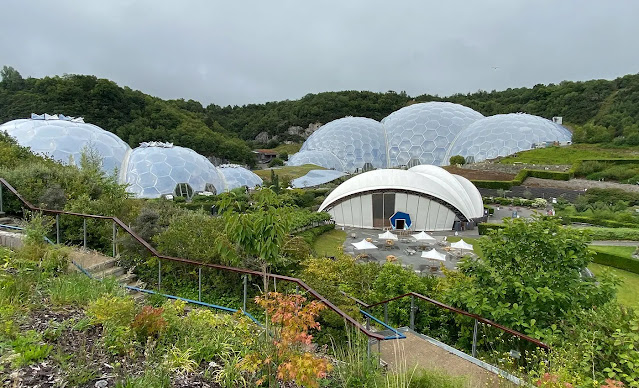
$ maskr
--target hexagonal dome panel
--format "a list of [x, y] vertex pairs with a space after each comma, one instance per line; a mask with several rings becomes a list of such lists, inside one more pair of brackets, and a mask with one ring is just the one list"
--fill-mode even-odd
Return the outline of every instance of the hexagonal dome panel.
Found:
[[[382, 120], [386, 133], [388, 148], [388, 167], [393, 167], [417, 163], [439, 165], [444, 164], [444, 156], [450, 144], [461, 131], [484, 116], [470, 108], [457, 104], [445, 102], [429, 102], [410, 105], [392, 113]], [[415, 154], [417, 149], [421, 149], [420, 154]]]
[[461, 155], [467, 158], [472, 158], [474, 162], [480, 162], [486, 159], [509, 155], [517, 152], [531, 149], [536, 144], [547, 142], [570, 142], [572, 138], [571, 132], [564, 127], [542, 117], [521, 113], [495, 115], [479, 120], [472, 124], [462, 131], [450, 147], [445, 159], [446, 165], [451, 156]]
[[305, 150], [307, 151], [301, 151], [291, 156], [286, 165], [295, 166], [299, 166], [307, 164], [311, 164], [339, 171], [346, 171], [346, 170], [342, 162], [339, 158], [329, 151]]
[[186, 188], [186, 183], [193, 190], [197, 192], [204, 191], [211, 191], [213, 186], [218, 194], [226, 189], [223, 175], [218, 170], [208, 159], [192, 150], [167, 143], [152, 142], [150, 143], [142, 143], [139, 147], [134, 149], [125, 163], [125, 182], [129, 184], [129, 192], [140, 198], [157, 198], [163, 195], [170, 194], [175, 195], [179, 183]]
[[28, 147], [35, 153], [47, 155], [60, 162], [80, 165], [81, 154], [85, 147], [89, 147], [96, 151], [102, 158], [102, 168], [104, 172], [111, 174], [116, 168], [120, 170], [122, 162], [131, 150], [129, 146], [116, 135], [92, 124], [85, 123], [82, 118], [74, 118], [62, 115], [38, 115], [32, 114], [30, 119], [18, 119], [0, 125], [0, 131], [5, 131], [11, 136], [15, 138], [20, 145]]
[[224, 177], [227, 190], [231, 190], [235, 188], [242, 187], [254, 188], [254, 187], [263, 185], [263, 180], [257, 175], [251, 171], [238, 165], [230, 164], [220, 165], [218, 169]]
[[[322, 126], [307, 139], [301, 148], [300, 153], [307, 151], [326, 151], [331, 153], [340, 160], [343, 166], [341, 171], [353, 172], [357, 169], [362, 169], [366, 163], [370, 163], [374, 168], [385, 168], [387, 160], [386, 155], [386, 146], [384, 129], [380, 123], [372, 119], [360, 117], [346, 117], [329, 122]], [[319, 166], [329, 168], [335, 168], [335, 163], [329, 162]], [[291, 165], [299, 165], [296, 159], [287, 163]]]

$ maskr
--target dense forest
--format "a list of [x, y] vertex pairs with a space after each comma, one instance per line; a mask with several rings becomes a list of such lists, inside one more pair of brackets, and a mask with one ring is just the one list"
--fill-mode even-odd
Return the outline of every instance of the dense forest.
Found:
[[488, 92], [484, 91], [442, 97], [426, 94], [415, 97], [391, 91], [380, 93], [364, 91], [348, 91], [307, 94], [302, 99], [223, 107], [213, 104], [204, 107], [195, 100], [163, 100], [94, 76], [82, 75], [69, 75], [39, 78], [23, 78], [17, 70], [5, 66], [0, 73], [0, 122], [27, 117], [32, 113], [61, 113], [73, 116], [83, 116], [86, 120], [116, 134], [133, 146], [148, 140], [170, 141], [176, 144], [192, 148], [203, 154], [242, 163], [252, 164], [253, 158], [249, 148], [266, 146], [253, 141], [261, 131], [278, 136], [278, 141], [303, 139], [287, 132], [291, 126], [307, 127], [311, 123], [324, 123], [346, 116], [361, 116], [380, 120], [392, 112], [411, 103], [433, 101], [450, 101], [468, 106], [486, 115], [517, 112], [524, 112], [548, 118], [559, 115], [574, 130], [574, 142], [639, 145], [639, 74], [628, 75], [612, 80], [594, 80], [582, 82], [565, 81], [561, 83]]

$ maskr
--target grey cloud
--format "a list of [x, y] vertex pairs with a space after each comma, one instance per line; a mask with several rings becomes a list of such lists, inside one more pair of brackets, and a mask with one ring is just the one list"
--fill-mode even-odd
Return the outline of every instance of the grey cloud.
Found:
[[381, 91], [404, 90], [413, 95], [428, 93], [441, 95], [533, 85], [539, 83], [606, 78], [637, 72], [639, 24], [635, 22], [639, 3], [631, 0], [606, 2], [585, 0], [382, 1], [368, 0], [300, 2], [280, 0], [220, 2], [203, 0], [183, 2], [139, 1], [86, 1], [59, 0], [55, 1], [11, 1], [3, 5], [3, 20], [0, 26], [0, 63], [14, 66], [25, 76], [41, 76], [68, 73], [94, 74], [163, 98], [192, 98], [207, 104], [240, 104], [299, 98], [308, 93], [348, 89]]

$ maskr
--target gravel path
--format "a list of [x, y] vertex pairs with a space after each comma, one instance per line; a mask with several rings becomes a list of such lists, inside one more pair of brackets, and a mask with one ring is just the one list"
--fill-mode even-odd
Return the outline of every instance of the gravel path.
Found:
[[573, 179], [569, 181], [562, 181], [545, 179], [535, 178], [528, 178], [523, 183], [524, 186], [535, 187], [541, 187], [558, 188], [570, 190], [584, 190], [592, 188], [611, 188], [620, 189], [626, 191], [639, 193], [639, 185], [622, 184], [613, 182], [604, 182], [581, 179]]

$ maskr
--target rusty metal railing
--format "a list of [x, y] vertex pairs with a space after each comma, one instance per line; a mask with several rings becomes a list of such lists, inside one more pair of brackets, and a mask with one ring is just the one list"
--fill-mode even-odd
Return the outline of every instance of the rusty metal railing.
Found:
[[[168, 256], [160, 254], [157, 250], [146, 241], [137, 235], [136, 233], [117, 217], [87, 214], [40, 208], [35, 206], [28, 201], [12, 186], [3, 178], [0, 177], [0, 212], [2, 212], [2, 188], [5, 187], [30, 211], [53, 215], [56, 217], [56, 242], [60, 244], [59, 215], [79, 217], [84, 220], [83, 227], [83, 244], [86, 248], [87, 241], [86, 222], [87, 219], [107, 220], [113, 222], [113, 252], [115, 257], [116, 249], [116, 239], [118, 227], [145, 248], [150, 254], [158, 259], [158, 263], [161, 267], [161, 260], [192, 265], [198, 268], [209, 268], [246, 275], [265, 276], [262, 272], [246, 269], [215, 264], [205, 263], [187, 259]], [[292, 277], [274, 274], [265, 274], [268, 278], [291, 283], [304, 290], [310, 295], [319, 301], [369, 338], [380, 341], [385, 339], [385, 336], [369, 330], [361, 324], [355, 319], [344, 312], [300, 279]]]

